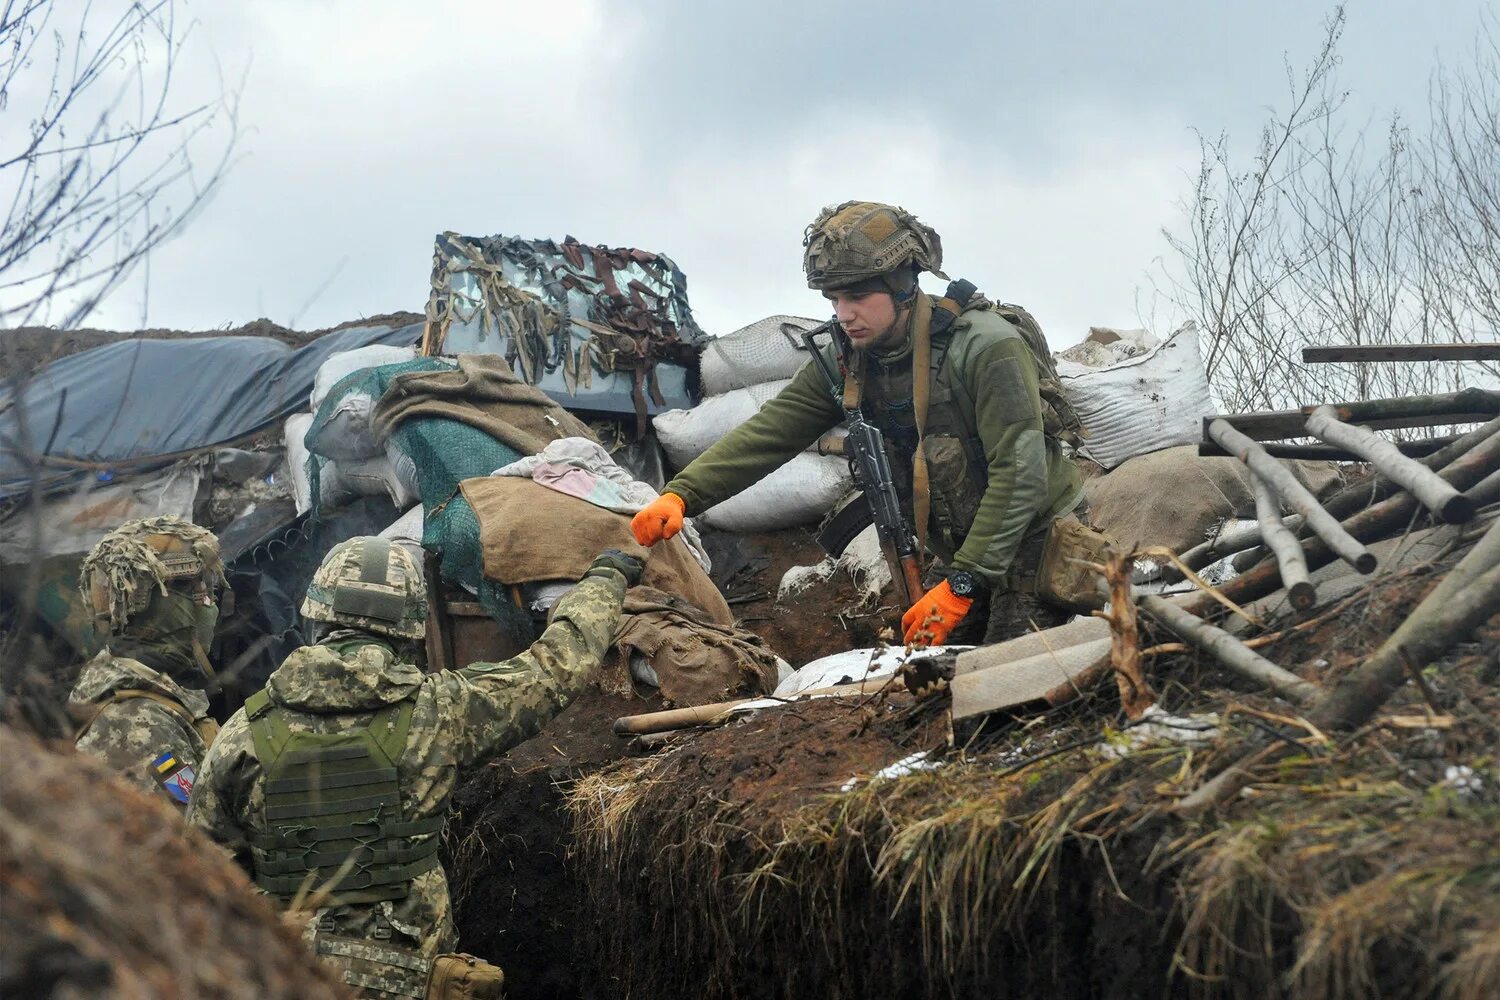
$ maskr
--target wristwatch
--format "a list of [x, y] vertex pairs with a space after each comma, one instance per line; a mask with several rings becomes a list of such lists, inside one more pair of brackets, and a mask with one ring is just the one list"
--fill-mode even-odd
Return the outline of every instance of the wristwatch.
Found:
[[981, 581], [972, 574], [964, 570], [955, 570], [947, 573], [947, 582], [952, 593], [956, 596], [971, 599], [977, 598], [983, 589]]

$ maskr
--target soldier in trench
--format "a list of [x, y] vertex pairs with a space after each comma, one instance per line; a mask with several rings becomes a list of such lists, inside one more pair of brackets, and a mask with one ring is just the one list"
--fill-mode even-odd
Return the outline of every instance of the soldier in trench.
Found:
[[[750, 486], [791, 459], [843, 420], [843, 407], [856, 407], [883, 432], [904, 511], [930, 554], [942, 560], [929, 574], [928, 589], [902, 616], [907, 644], [992, 643], [1067, 621], [1075, 610], [1097, 604], [1091, 580], [1078, 580], [1077, 565], [1101, 553], [1105, 540], [1086, 526], [1080, 472], [1062, 445], [1082, 431], [1059, 386], [1042, 333], [1025, 309], [991, 304], [968, 282], [956, 281], [936, 300], [917, 286], [923, 270], [943, 278], [940, 237], [901, 207], [853, 200], [825, 210], [806, 228], [803, 265], [810, 288], [821, 292], [835, 311], [835, 336], [825, 355], [842, 378], [842, 407], [814, 364], [804, 365], [783, 391], [682, 470], [631, 524], [638, 542], [648, 546], [674, 536], [684, 521]], [[927, 359], [925, 370], [915, 371], [918, 357]]]
[[360, 537], [338, 544], [327, 554], [309, 587], [301, 614], [320, 628], [317, 643], [294, 651], [226, 725], [203, 765], [187, 818], [240, 858], [260, 888], [279, 902], [305, 912], [304, 935], [316, 954], [339, 970], [345, 981], [368, 997], [421, 997], [453, 961], [473, 980], [479, 967], [451, 954], [457, 943], [446, 876], [437, 857], [443, 820], [461, 773], [525, 740], [567, 705], [596, 671], [616, 631], [625, 589], [641, 579], [642, 560], [611, 549], [600, 554], [578, 585], [561, 599], [546, 630], [528, 650], [509, 660], [425, 674], [415, 665], [416, 645], [425, 637], [425, 588], [420, 567], [404, 549], [377, 537]]

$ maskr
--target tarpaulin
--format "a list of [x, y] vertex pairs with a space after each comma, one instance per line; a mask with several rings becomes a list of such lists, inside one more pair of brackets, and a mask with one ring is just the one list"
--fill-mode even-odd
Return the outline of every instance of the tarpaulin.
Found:
[[[364, 326], [335, 331], [295, 349], [270, 338], [250, 337], [120, 341], [64, 358], [41, 369], [29, 382], [22, 401], [31, 448], [45, 452], [40, 473], [45, 488], [63, 484], [85, 467], [92, 471], [205, 449], [255, 433], [304, 408], [320, 364], [331, 355], [372, 344], [409, 345], [421, 337], [421, 323], [398, 328]], [[0, 497], [13, 495], [28, 487], [32, 469], [12, 441], [19, 425], [11, 392], [0, 397]]]

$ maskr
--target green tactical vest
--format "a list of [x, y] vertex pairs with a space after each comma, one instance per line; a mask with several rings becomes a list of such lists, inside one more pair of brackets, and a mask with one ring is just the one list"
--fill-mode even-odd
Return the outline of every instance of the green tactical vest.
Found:
[[318, 905], [327, 906], [405, 898], [414, 877], [439, 866], [438, 843], [443, 816], [403, 820], [398, 765], [405, 750], [414, 704], [411, 698], [379, 709], [366, 726], [337, 733], [291, 732], [282, 709], [272, 704], [265, 689], [248, 698], [245, 709], [263, 775], [267, 832], [251, 839], [252, 859], [257, 886], [284, 901], [329, 890]]
[[[943, 311], [934, 308], [930, 358], [930, 389], [924, 441], [928, 464], [932, 517], [928, 542], [946, 560], [963, 545], [988, 485], [989, 466], [975, 421], [975, 402], [946, 362], [956, 337], [966, 336], [966, 331], [955, 332], [950, 318], [942, 322]], [[886, 434], [890, 460], [907, 518], [911, 518], [911, 456], [916, 444], [912, 363], [902, 361], [885, 370], [876, 362], [865, 366], [864, 404], [867, 418]], [[992, 309], [1018, 329], [1035, 363], [1041, 398], [1044, 434], [1077, 445], [1082, 426], [1063, 392], [1046, 342], [1033, 316], [1017, 305], [994, 305], [980, 298], [971, 305], [963, 302], [964, 309]]]

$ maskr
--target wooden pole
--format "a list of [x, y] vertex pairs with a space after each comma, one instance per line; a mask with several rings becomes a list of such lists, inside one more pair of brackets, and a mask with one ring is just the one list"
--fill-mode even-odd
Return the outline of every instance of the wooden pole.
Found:
[[[1333, 404], [1340, 421], [1375, 427], [1413, 427], [1488, 421], [1500, 414], [1500, 391], [1471, 387], [1454, 393], [1411, 396]], [[1306, 419], [1317, 406], [1311, 405], [1292, 410], [1204, 417], [1204, 440], [1214, 440], [1206, 430], [1214, 420], [1223, 420], [1254, 441], [1270, 441], [1304, 436]]]
[[1276, 557], [1283, 585], [1288, 591], [1290, 601], [1297, 611], [1304, 612], [1312, 607], [1316, 599], [1316, 589], [1310, 580], [1302, 545], [1290, 529], [1282, 522], [1280, 506], [1269, 487], [1257, 477], [1252, 477], [1258, 521], [1266, 543]]
[[1140, 606], [1184, 640], [1208, 652], [1230, 670], [1260, 683], [1287, 700], [1304, 707], [1313, 704], [1324, 692], [1319, 686], [1303, 679], [1261, 656], [1228, 633], [1211, 625], [1175, 604], [1156, 595], [1143, 595], [1140, 599]]
[[1259, 445], [1223, 420], [1214, 420], [1208, 429], [1211, 437], [1236, 454], [1249, 468], [1251, 473], [1258, 476], [1274, 489], [1295, 511], [1303, 516], [1307, 525], [1339, 556], [1361, 573], [1368, 574], [1376, 568], [1376, 557], [1354, 538], [1321, 506], [1316, 497], [1296, 480], [1288, 468], [1265, 453]]
[[1331, 444], [1357, 453], [1388, 478], [1413, 494], [1426, 507], [1448, 523], [1464, 523], [1473, 518], [1473, 505], [1459, 492], [1424, 465], [1404, 455], [1392, 444], [1368, 430], [1343, 423], [1332, 407], [1324, 406], [1316, 409], [1307, 419], [1308, 432]]
[[1302, 348], [1303, 363], [1358, 362], [1448, 362], [1500, 360], [1500, 343], [1439, 343], [1431, 344], [1353, 345], [1311, 346]]

